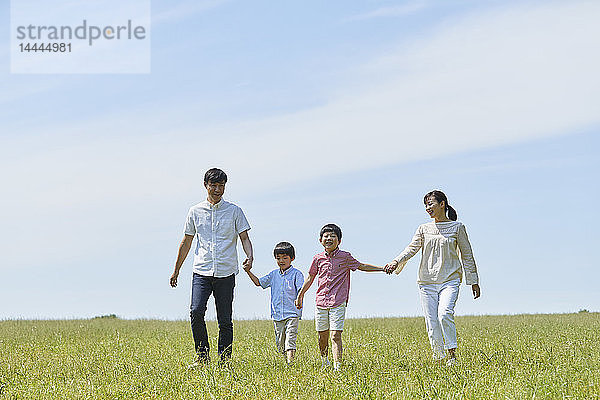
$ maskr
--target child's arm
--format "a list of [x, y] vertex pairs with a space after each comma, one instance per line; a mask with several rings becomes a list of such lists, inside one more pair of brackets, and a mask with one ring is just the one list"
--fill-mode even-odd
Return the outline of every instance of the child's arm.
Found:
[[251, 271], [252, 266], [251, 265], [246, 265], [244, 266], [244, 270], [248, 275], [249, 277], [256, 286], [261, 286], [258, 277], [255, 276]]
[[303, 285], [295, 301], [295, 304], [298, 309], [302, 308], [303, 304], [303, 299], [305, 292], [309, 289], [313, 282], [316, 276], [316, 274], [313, 275], [309, 274], [309, 276], [305, 283]]
[[359, 270], [367, 272], [383, 272], [384, 270], [384, 268], [369, 264], [362, 264], [358, 266], [358, 268]]

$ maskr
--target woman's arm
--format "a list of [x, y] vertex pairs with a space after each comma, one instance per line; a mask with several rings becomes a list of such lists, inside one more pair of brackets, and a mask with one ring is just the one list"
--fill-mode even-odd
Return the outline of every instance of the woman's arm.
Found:
[[465, 226], [461, 224], [458, 229], [457, 242], [460, 251], [460, 255], [462, 262], [463, 268], [465, 272], [465, 283], [468, 285], [474, 285], [479, 283], [478, 274], [476, 264], [474, 259], [472, 249], [468, 237]]
[[402, 270], [409, 259], [413, 257], [423, 246], [423, 235], [420, 226], [415, 233], [411, 241], [407, 247], [393, 260], [384, 267], [384, 271], [389, 274], [392, 272], [399, 274]]

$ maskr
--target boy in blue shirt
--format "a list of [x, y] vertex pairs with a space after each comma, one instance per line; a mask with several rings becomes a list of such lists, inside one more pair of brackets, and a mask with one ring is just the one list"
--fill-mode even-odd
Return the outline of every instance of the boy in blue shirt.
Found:
[[302, 310], [297, 308], [294, 302], [304, 282], [304, 278], [302, 272], [291, 265], [295, 257], [294, 247], [289, 242], [279, 242], [273, 252], [279, 268], [258, 279], [251, 271], [251, 264], [245, 265], [244, 269], [254, 284], [265, 289], [271, 287], [271, 317], [274, 322], [275, 335], [277, 348], [286, 358], [288, 364], [292, 363], [296, 349], [296, 341], [298, 326], [298, 322], [301, 317]]

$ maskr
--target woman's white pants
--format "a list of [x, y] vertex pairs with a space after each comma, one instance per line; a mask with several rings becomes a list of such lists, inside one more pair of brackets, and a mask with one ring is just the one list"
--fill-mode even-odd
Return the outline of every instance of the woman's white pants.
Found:
[[460, 278], [450, 281], [439, 284], [419, 284], [419, 292], [422, 306], [425, 318], [427, 332], [433, 353], [434, 358], [441, 359], [445, 357], [445, 349], [457, 348], [457, 339], [456, 328], [454, 320], [454, 308], [458, 297], [460, 284]]

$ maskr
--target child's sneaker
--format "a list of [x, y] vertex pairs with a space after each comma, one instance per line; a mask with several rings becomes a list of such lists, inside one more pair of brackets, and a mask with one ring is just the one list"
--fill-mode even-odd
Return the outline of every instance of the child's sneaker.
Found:
[[328, 368], [330, 365], [330, 363], [327, 357], [322, 357], [322, 361], [321, 368], [324, 369]]
[[451, 357], [447, 359], [445, 363], [447, 367], [448, 366], [454, 366], [458, 364], [458, 360], [455, 357]]

